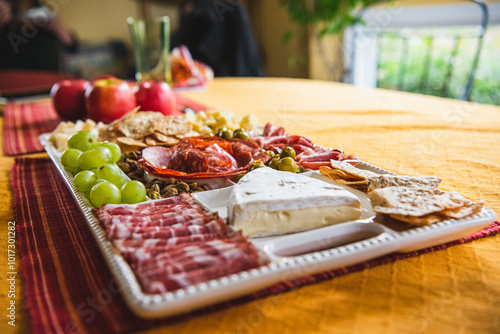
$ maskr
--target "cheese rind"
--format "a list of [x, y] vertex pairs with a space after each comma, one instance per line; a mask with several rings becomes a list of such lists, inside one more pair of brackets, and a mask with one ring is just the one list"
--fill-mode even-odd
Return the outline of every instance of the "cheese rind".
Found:
[[339, 186], [298, 174], [278, 171], [265, 167], [253, 171], [242, 178], [234, 188], [228, 200], [228, 213], [230, 222], [235, 228], [241, 229], [245, 235], [255, 236], [275, 235], [295, 232], [347, 221], [358, 220], [361, 216], [360, 201], [356, 196]]

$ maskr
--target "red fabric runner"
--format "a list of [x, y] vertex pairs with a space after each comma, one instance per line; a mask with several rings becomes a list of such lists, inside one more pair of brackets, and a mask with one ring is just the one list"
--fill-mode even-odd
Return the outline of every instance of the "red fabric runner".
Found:
[[150, 328], [173, 322], [184, 321], [192, 317], [283, 292], [357, 271], [461, 244], [480, 238], [500, 233], [500, 224], [496, 222], [488, 227], [468, 237], [456, 241], [422, 250], [401, 254], [392, 254], [363, 263], [281, 283], [264, 290], [227, 302], [179, 316], [154, 321], [141, 319], [132, 314], [125, 304], [118, 290], [84, 218], [59, 174], [50, 160], [45, 158], [37, 159], [18, 157], [15, 162], [11, 178], [14, 200], [14, 211], [17, 228], [20, 268], [25, 284], [25, 299], [31, 315], [33, 332], [38, 333], [69, 332], [96, 333], [108, 333], [131, 332]]
[[56, 82], [67, 79], [73, 79], [74, 76], [67, 74], [63, 74], [56, 72], [33, 70], [0, 70], [0, 95], [4, 97], [10, 96], [31, 95], [45, 93], [49, 92], [51, 88]]
[[[56, 113], [49, 98], [41, 101], [29, 102], [10, 103], [5, 106], [3, 125], [3, 136], [4, 150], [6, 155], [16, 155], [30, 153], [40, 152], [44, 150], [38, 139], [39, 135], [45, 133], [53, 131], [62, 120]], [[177, 108], [181, 110], [185, 108], [189, 108], [195, 111], [206, 110], [206, 107], [182, 96], [176, 95]]]

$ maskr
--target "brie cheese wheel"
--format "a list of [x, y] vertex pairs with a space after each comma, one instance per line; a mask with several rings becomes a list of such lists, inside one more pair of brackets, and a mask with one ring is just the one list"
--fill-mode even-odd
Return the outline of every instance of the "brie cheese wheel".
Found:
[[252, 171], [246, 175], [234, 186], [227, 203], [229, 223], [249, 236], [266, 236], [297, 232], [325, 226], [359, 219], [362, 212], [359, 199], [350, 192], [339, 186], [306, 176], [289, 172], [278, 171], [268, 167], [263, 167]]

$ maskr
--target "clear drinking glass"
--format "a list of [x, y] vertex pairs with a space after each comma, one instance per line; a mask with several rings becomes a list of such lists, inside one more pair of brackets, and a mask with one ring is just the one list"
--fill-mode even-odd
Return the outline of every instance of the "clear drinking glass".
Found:
[[139, 82], [150, 80], [159, 81], [164, 81], [171, 85], [171, 68], [169, 55], [170, 35], [170, 21], [168, 16], [164, 16], [148, 20], [137, 20], [131, 17], [127, 19], [130, 34], [133, 44], [136, 68], [136, 80]]

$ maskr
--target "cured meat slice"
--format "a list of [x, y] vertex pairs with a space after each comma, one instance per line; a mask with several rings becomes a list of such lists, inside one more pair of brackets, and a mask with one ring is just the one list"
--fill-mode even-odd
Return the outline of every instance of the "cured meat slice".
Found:
[[174, 248], [174, 246], [190, 244], [217, 239], [225, 239], [227, 238], [215, 233], [210, 234], [199, 234], [187, 236], [183, 236], [166, 239], [144, 239], [140, 240], [132, 239], [119, 239], [113, 240], [113, 244], [118, 250], [124, 254], [128, 254], [140, 251], [146, 252], [150, 252], [150, 250], [160, 250], [164, 252]]
[[260, 146], [255, 142], [251, 140], [235, 139], [229, 139], [233, 152], [233, 156], [237, 162], [238, 167], [246, 167], [250, 164], [252, 160], [259, 160], [265, 163], [270, 157], [266, 154], [260, 151]]
[[[298, 159], [296, 158], [298, 164], [303, 167], [308, 169], [319, 170], [320, 167], [325, 166], [330, 167], [331, 165], [330, 160], [358, 160], [358, 158], [352, 155], [346, 155], [340, 150], [325, 150], [322, 152], [320, 152], [309, 155], [300, 155]], [[353, 161], [353, 165], [357, 164]]]
[[200, 215], [175, 215], [175, 216], [150, 220], [146, 219], [129, 222], [130, 220], [123, 221], [118, 219], [113, 219], [112, 221], [103, 223], [106, 228], [115, 225], [122, 225], [128, 227], [145, 227], [158, 226], [163, 227], [172, 226], [172, 225], [189, 223], [194, 221], [199, 225], [211, 220], [218, 218], [217, 215], [208, 216]]
[[176, 222], [174, 220], [169, 224], [163, 221], [155, 221], [140, 223], [120, 223], [110, 224], [105, 227], [108, 237], [119, 238], [125, 238], [132, 233], [139, 233], [145, 231], [153, 231], [159, 228], [173, 228], [183, 226], [196, 225], [200, 226], [212, 221], [218, 219], [217, 214], [212, 216], [205, 216], [198, 218], [186, 220], [188, 219], [183, 220], [179, 219], [180, 222]]
[[[239, 168], [237, 162], [232, 155], [233, 151], [230, 142], [218, 137], [204, 136], [190, 137], [182, 139], [177, 145], [169, 149], [173, 152], [165, 153], [165, 148], [150, 147], [143, 150], [142, 158], [139, 162], [139, 166], [153, 175], [161, 177], [174, 177], [180, 179], [223, 178], [229, 178], [246, 171], [246, 168]], [[155, 155], [162, 155], [165, 157], [159, 158]]]
[[189, 204], [196, 205], [197, 202], [192, 198], [191, 194], [186, 193], [178, 196], [159, 200], [151, 201], [135, 204], [107, 204], [102, 206], [98, 209], [97, 214], [103, 214], [105, 213], [115, 215], [121, 215], [125, 214], [132, 215], [140, 213], [147, 213], [153, 208], [161, 206], [174, 206], [180, 204]]
[[142, 151], [142, 157], [150, 163], [155, 166], [162, 168], [167, 168], [174, 152], [171, 148], [166, 147], [162, 146], [153, 146], [147, 148]]
[[205, 224], [178, 224], [171, 226], [137, 226], [133, 227], [120, 225], [115, 225], [116, 227], [107, 230], [107, 235], [108, 239], [124, 239], [128, 238], [135, 239], [167, 239], [182, 236], [187, 236], [197, 234], [208, 234], [215, 233], [227, 237], [229, 233], [229, 229], [222, 219], [215, 220], [211, 220]]
[[257, 267], [270, 261], [266, 255], [255, 248], [247, 239], [241, 236], [241, 232], [233, 232], [216, 213], [205, 212], [189, 193], [172, 198], [133, 205], [104, 205], [96, 212], [101, 223], [105, 228], [107, 238], [112, 241], [115, 247], [126, 259], [147, 293], [159, 293], [176, 289]]
[[148, 162], [144, 160], [138, 162], [139, 166], [144, 169], [149, 173], [158, 177], [173, 177], [178, 179], [187, 180], [205, 179], [222, 178], [231, 178], [239, 174], [247, 172], [247, 168], [245, 167], [240, 168], [224, 172], [208, 172], [190, 173], [180, 172], [175, 170], [167, 169], [157, 168], [148, 164]]
[[187, 173], [208, 172], [222, 172], [237, 168], [236, 162], [232, 156], [232, 149], [230, 143], [219, 137], [202, 136], [190, 137], [182, 139], [177, 145], [170, 149], [153, 147], [143, 150], [143, 158], [150, 165], [156, 168], [169, 169]]
[[200, 207], [196, 207], [189, 205], [182, 204], [178, 204], [178, 205], [158, 207], [156, 208], [151, 208], [146, 212], [141, 212], [134, 214], [129, 214], [124, 212], [123, 214], [111, 214], [107, 212], [100, 212], [98, 215], [99, 220], [106, 223], [113, 219], [115, 220], [120, 219], [127, 220], [131, 218], [143, 219], [141, 218], [146, 217], [149, 219], [159, 218], [163, 218], [168, 217], [175, 214], [187, 213], [192, 214], [199, 213], [203, 213], [203, 211]]
[[143, 213], [132, 215], [111, 215], [103, 214], [99, 217], [105, 222], [105, 224], [111, 221], [119, 223], [149, 222], [158, 219], [166, 219], [178, 216], [186, 216], [187, 219], [195, 218], [206, 214], [201, 208], [197, 208], [189, 206], [188, 207], [172, 208], [169, 210], [156, 210], [149, 213]]
[[167, 239], [144, 239], [140, 240], [132, 239], [118, 239], [113, 241], [114, 246], [122, 253], [135, 270], [135, 263], [142, 260], [153, 257], [159, 254], [166, 252], [180, 245], [190, 245], [213, 240], [227, 239], [228, 238], [217, 234], [213, 233], [211, 234], [198, 234], [187, 236], [176, 237]]
[[215, 240], [186, 246], [182, 245], [173, 248], [168, 251], [135, 262], [135, 272], [147, 293], [163, 293], [220, 277], [251, 269], [268, 263], [269, 259], [255, 248], [246, 238], [238, 237], [233, 239]]
[[265, 137], [267, 137], [280, 136], [285, 134], [285, 131], [283, 127], [278, 127], [270, 123], [267, 123], [264, 128], [262, 136]]
[[217, 145], [214, 144], [207, 147], [205, 151], [207, 157], [208, 165], [208, 172], [213, 172], [211, 173], [230, 171], [238, 168], [238, 165], [236, 161], [232, 156]]

